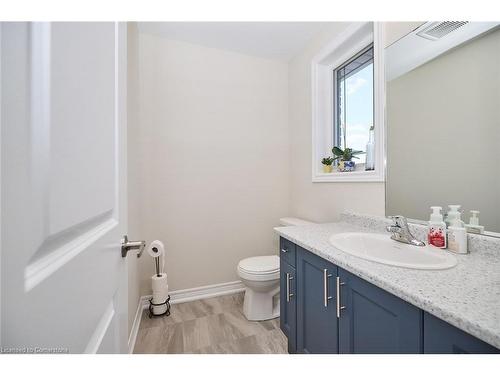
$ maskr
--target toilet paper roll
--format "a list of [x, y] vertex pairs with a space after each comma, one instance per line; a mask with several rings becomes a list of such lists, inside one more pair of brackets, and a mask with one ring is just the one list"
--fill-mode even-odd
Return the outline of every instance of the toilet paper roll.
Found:
[[[168, 297], [168, 288], [167, 277], [166, 273], [162, 273], [159, 275], [154, 275], [151, 277], [152, 281], [152, 291], [153, 289], [152, 302], [155, 304], [160, 304], [165, 302]], [[153, 313], [156, 315], [163, 314], [167, 308], [165, 304], [160, 306], [153, 306]]]
[[148, 254], [152, 257], [155, 258], [164, 255], [165, 250], [164, 249], [164, 245], [161, 241], [157, 240], [153, 240], [155, 241], [151, 242], [147, 249]]
[[163, 314], [167, 309], [167, 308], [166, 304], [163, 304], [164, 303], [168, 296], [169, 295], [157, 295], [153, 294], [153, 298], [152, 302], [155, 304], [162, 304], [162, 305], [157, 306], [153, 306], [153, 313], [156, 315]]
[[167, 285], [162, 289], [153, 291], [153, 302], [156, 303], [162, 303], [167, 299], [168, 295], [168, 285]]
[[165, 313], [167, 309], [167, 306], [165, 305], [161, 305], [159, 306], [153, 306], [153, 314], [156, 315], [160, 315]]
[[157, 240], [153, 240], [149, 245], [147, 249], [148, 254], [155, 259], [155, 263], [157, 267], [157, 272], [163, 273], [164, 272], [165, 264], [165, 252], [164, 245], [161, 241]]
[[168, 285], [167, 274], [165, 273], [161, 273], [160, 275], [156, 275], [156, 274], [151, 277], [152, 283], [152, 288], [153, 292], [155, 291], [159, 291], [167, 289], [167, 293], [168, 291]]
[[168, 296], [168, 291], [167, 293], [163, 292], [154, 292], [153, 295], [153, 301], [152, 299], [153, 304], [161, 304], [165, 302], [167, 300]]
[[153, 304], [160, 304], [164, 303], [167, 299], [168, 297], [168, 293], [162, 292], [154, 292], [153, 295]]

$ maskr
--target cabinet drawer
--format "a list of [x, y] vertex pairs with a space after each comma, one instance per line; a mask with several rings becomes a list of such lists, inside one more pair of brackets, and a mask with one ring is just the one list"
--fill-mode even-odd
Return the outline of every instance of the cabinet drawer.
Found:
[[280, 257], [281, 261], [283, 261], [294, 267], [296, 266], [296, 245], [292, 242], [282, 237], [280, 237]]

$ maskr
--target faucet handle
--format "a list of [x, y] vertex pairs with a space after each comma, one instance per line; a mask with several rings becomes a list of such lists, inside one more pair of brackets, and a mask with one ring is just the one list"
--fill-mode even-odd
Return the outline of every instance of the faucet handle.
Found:
[[400, 215], [390, 216], [393, 221], [393, 225], [387, 227], [387, 230], [392, 233], [391, 239], [401, 242], [417, 246], [425, 246], [424, 242], [418, 240], [412, 235], [408, 226], [407, 220], [404, 216]]
[[400, 215], [389, 216], [393, 221], [393, 224], [399, 227], [404, 228], [408, 227], [407, 220], [404, 216]]

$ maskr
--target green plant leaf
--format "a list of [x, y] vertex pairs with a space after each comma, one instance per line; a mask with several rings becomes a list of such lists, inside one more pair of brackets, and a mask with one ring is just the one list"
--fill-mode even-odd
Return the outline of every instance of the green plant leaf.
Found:
[[332, 148], [332, 153], [337, 156], [340, 157], [344, 155], [344, 151], [338, 147], [336, 146]]
[[336, 146], [332, 148], [332, 152], [335, 156], [333, 160], [341, 159], [342, 160], [347, 161], [351, 161], [353, 158], [360, 159], [354, 155], [356, 155], [365, 153], [364, 151], [354, 150], [351, 148], [346, 148], [343, 150]]
[[325, 165], [331, 165], [333, 162], [335, 160], [331, 157], [327, 157], [322, 159], [321, 163]]

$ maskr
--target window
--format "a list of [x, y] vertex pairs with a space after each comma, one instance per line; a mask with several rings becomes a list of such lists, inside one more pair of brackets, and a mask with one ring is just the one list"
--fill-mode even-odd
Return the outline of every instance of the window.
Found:
[[[335, 98], [334, 121], [334, 145], [343, 149], [348, 147], [354, 150], [362, 151], [366, 151], [370, 136], [370, 129], [374, 123], [374, 62], [373, 46], [371, 45], [343, 64], [334, 71]], [[359, 159], [355, 160], [357, 164], [366, 162], [366, 154], [357, 155]]]
[[[378, 23], [363, 22], [352, 24], [343, 32], [324, 46], [311, 60], [312, 144], [312, 182], [381, 182], [385, 180], [385, 151], [384, 136], [385, 124], [383, 104], [385, 96], [384, 57], [384, 26]], [[344, 171], [340, 162], [331, 169], [324, 167], [323, 160], [333, 156], [332, 148], [336, 146], [343, 149], [348, 148], [363, 152], [356, 155], [354, 170]], [[371, 158], [366, 155], [367, 148], [370, 153]]]

